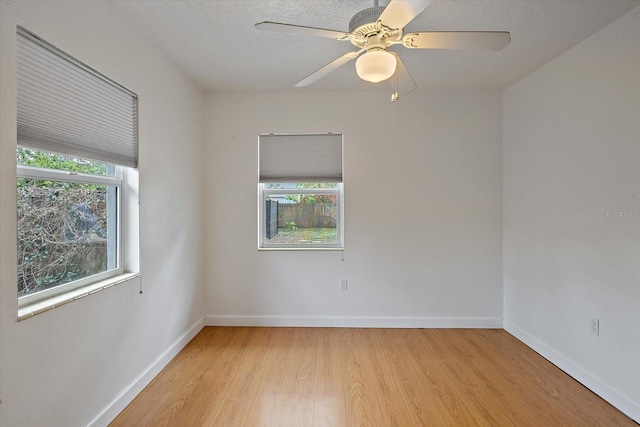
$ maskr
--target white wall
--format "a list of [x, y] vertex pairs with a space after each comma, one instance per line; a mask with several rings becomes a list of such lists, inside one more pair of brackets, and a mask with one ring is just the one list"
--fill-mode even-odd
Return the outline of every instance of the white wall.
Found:
[[[140, 374], [186, 333], [197, 331], [202, 322], [201, 237], [198, 226], [202, 221], [202, 143], [204, 139], [204, 98], [201, 92], [161, 55], [159, 51], [111, 6], [103, 2], [10, 2], [2, 1], [0, 36], [0, 208], [1, 269], [0, 360], [0, 426], [84, 426], [103, 410]], [[15, 26], [17, 22], [137, 93], [140, 100], [140, 261], [144, 294], [138, 295], [139, 280], [133, 280], [17, 323], [16, 280], [15, 160], [16, 131], [15, 118]], [[117, 405], [96, 423], [103, 424], [118, 409]]]
[[[636, 419], [640, 419], [640, 9], [637, 8], [516, 84], [504, 92], [504, 253], [505, 327]], [[591, 317], [600, 319], [600, 337], [589, 334]]]
[[[502, 326], [501, 145], [501, 95], [496, 92], [430, 94], [415, 92], [391, 104], [386, 93], [288, 93], [261, 94], [217, 93], [208, 96], [207, 210], [208, 278], [205, 307], [207, 324], [264, 324], [356, 326]], [[345, 249], [343, 262], [341, 252], [301, 251], [257, 251], [257, 134], [268, 132], [344, 132], [345, 180]], [[339, 279], [349, 279], [349, 291], [338, 291]]]

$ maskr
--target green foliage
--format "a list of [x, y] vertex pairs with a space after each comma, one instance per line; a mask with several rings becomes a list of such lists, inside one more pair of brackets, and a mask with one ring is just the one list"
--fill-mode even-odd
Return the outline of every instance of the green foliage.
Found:
[[[17, 147], [16, 154], [17, 163], [21, 165], [61, 170], [71, 172], [88, 174], [102, 176], [107, 176], [107, 164], [103, 162], [97, 162], [79, 158], [69, 157], [62, 155], [21, 147]], [[43, 180], [38, 180], [38, 186], [58, 188], [65, 190], [72, 188], [83, 188], [95, 190], [97, 188], [95, 185]], [[20, 188], [29, 185], [26, 179], [20, 178], [17, 181], [17, 187]]]
[[279, 228], [278, 234], [271, 239], [269, 243], [282, 244], [288, 244], [292, 245], [301, 244], [333, 244], [338, 243], [337, 229], [335, 227], [331, 228], [299, 228], [295, 230], [289, 230], [285, 228]]
[[107, 176], [107, 164], [103, 162], [99, 162], [57, 154], [21, 147], [17, 147], [16, 155], [18, 164], [29, 166], [34, 166], [52, 169], [56, 169], [79, 173], [103, 176]]
[[287, 223], [287, 229], [290, 230], [297, 230], [298, 227], [297, 226], [295, 221], [292, 221]]
[[[299, 201], [298, 199], [297, 203], [337, 203], [337, 199], [335, 195], [315, 194], [317, 195], [298, 195]], [[337, 187], [337, 183], [298, 183], [295, 187], [302, 189], [333, 189]]]
[[[287, 194], [285, 199], [295, 203], [336, 203], [337, 199], [335, 195], [324, 194], [314, 195], [309, 194], [305, 195], [297, 194]], [[334, 189], [337, 187], [338, 183], [295, 183], [295, 189]], [[283, 185], [278, 183], [270, 183], [266, 184], [267, 189], [282, 188], [291, 188], [289, 187], [283, 187]]]

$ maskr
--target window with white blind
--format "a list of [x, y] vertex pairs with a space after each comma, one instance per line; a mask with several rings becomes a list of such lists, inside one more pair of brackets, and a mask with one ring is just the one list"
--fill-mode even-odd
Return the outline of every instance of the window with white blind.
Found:
[[340, 249], [344, 248], [343, 193], [343, 135], [335, 133], [325, 134], [264, 134], [259, 136], [258, 231], [258, 249]]
[[118, 84], [22, 27], [17, 27], [17, 162], [18, 302], [21, 318], [61, 305], [131, 277], [124, 264], [123, 224], [135, 218], [127, 218], [123, 208], [128, 168], [137, 168], [137, 96]]

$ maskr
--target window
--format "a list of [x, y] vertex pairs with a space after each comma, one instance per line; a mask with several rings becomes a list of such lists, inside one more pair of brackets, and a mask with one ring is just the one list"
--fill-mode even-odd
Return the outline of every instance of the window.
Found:
[[259, 210], [258, 245], [260, 249], [343, 249], [343, 175], [342, 134], [269, 134], [260, 136], [259, 155], [260, 178], [258, 186], [259, 202]]
[[122, 173], [115, 165], [45, 152], [18, 146], [17, 153], [18, 170], [17, 193], [18, 272], [18, 298], [22, 306], [33, 300], [55, 295], [74, 289], [91, 282], [123, 273], [120, 241]]
[[127, 181], [127, 170], [137, 166], [137, 96], [106, 77], [23, 28], [17, 27], [17, 206], [18, 260], [17, 295], [20, 309], [37, 304], [40, 312], [76, 298], [63, 299], [70, 292], [83, 289], [76, 297], [107, 287], [126, 279], [124, 234], [122, 229], [125, 222], [124, 195], [127, 187], [138, 187]]

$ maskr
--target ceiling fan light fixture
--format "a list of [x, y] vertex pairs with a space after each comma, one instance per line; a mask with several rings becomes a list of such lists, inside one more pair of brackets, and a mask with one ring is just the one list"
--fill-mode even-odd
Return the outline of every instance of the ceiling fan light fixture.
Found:
[[363, 80], [375, 83], [383, 81], [391, 77], [395, 72], [397, 64], [397, 60], [395, 56], [385, 50], [379, 49], [374, 50], [370, 50], [362, 55], [358, 58], [355, 65], [358, 76]]

